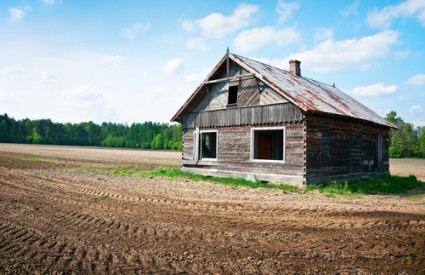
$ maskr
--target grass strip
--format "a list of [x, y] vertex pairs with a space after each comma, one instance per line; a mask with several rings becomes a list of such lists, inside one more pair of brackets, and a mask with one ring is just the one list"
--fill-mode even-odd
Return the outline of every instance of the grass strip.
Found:
[[311, 184], [307, 186], [306, 191], [310, 191], [317, 190], [321, 193], [328, 194], [334, 194], [350, 196], [357, 195], [365, 195], [382, 194], [395, 195], [404, 194], [411, 190], [418, 189], [425, 190], [425, 183], [418, 181], [415, 176], [404, 177], [384, 175], [369, 178], [367, 179], [362, 179], [340, 182], [336, 181], [330, 184], [325, 183], [315, 184]]
[[54, 163], [58, 162], [58, 160], [53, 158], [47, 158], [31, 157], [25, 157], [27, 158], [22, 158], [25, 160], [35, 162], [50, 162]]
[[[317, 191], [324, 194], [329, 197], [333, 197], [337, 195], [360, 197], [364, 195], [372, 195], [376, 194], [389, 195], [396, 195], [405, 194], [411, 190], [421, 190], [425, 191], [425, 183], [418, 181], [415, 176], [404, 177], [384, 175], [368, 178], [341, 182], [335, 181], [330, 184], [328, 183], [311, 184], [306, 187], [305, 192]], [[301, 193], [304, 191], [296, 186], [285, 184], [269, 184], [257, 182], [253, 182], [240, 178], [204, 176], [183, 171], [177, 168], [160, 168], [155, 170], [138, 170], [138, 171], [122, 169], [115, 169], [99, 170], [103, 173], [121, 176], [135, 176], [151, 178], [159, 177], [173, 179], [185, 179], [193, 181], [201, 181], [208, 182], [236, 187], [261, 188], [282, 190], [294, 193]]]
[[218, 184], [222, 184], [235, 187], [260, 188], [273, 189], [281, 190], [296, 193], [301, 193], [301, 189], [295, 186], [287, 184], [269, 184], [257, 182], [253, 182], [240, 178], [225, 177], [221, 177], [205, 176], [183, 171], [179, 169], [175, 168], [160, 168], [155, 170], [144, 170], [134, 171], [122, 169], [115, 169], [101, 170], [101, 172], [114, 175], [125, 176], [135, 176], [152, 178], [159, 177], [167, 178], [172, 179], [185, 179], [193, 181], [201, 181], [213, 183]]

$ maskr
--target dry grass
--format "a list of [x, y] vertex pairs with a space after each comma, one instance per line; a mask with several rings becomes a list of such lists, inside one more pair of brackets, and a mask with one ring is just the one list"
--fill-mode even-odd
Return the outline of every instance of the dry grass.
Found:
[[390, 171], [391, 175], [402, 176], [408, 176], [412, 175], [417, 177], [417, 179], [422, 181], [425, 182], [425, 160], [417, 159], [391, 159], [390, 162]]

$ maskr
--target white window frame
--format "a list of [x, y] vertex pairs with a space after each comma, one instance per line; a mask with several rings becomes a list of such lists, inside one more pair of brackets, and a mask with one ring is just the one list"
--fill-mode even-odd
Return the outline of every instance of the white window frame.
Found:
[[[219, 144], [218, 139], [219, 141], [218, 134], [218, 130], [200, 130], [199, 133], [198, 145], [199, 151], [199, 160], [202, 161], [217, 161], [218, 157], [218, 151], [219, 147], [218, 146]], [[215, 133], [216, 135], [216, 158], [203, 158], [202, 155], [202, 144], [201, 146], [202, 140], [202, 135], [206, 133]]]
[[[257, 127], [251, 128], [251, 132], [250, 153], [250, 160], [251, 162], [270, 163], [277, 163], [284, 164], [286, 161], [286, 127], [282, 126], [283, 127]], [[282, 130], [283, 132], [283, 151], [282, 160], [278, 160], [258, 159], [254, 159], [254, 149], [255, 144], [254, 141], [255, 135], [255, 131], [266, 131], [268, 130]]]

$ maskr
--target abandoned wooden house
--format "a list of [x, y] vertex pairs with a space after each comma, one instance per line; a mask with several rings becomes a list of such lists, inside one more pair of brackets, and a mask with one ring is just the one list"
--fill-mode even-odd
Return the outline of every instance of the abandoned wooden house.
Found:
[[300, 61], [294, 60], [289, 61], [289, 71], [284, 70], [234, 54], [227, 52], [209, 74], [171, 119], [182, 124], [183, 136], [182, 169], [190, 172], [207, 175], [253, 178], [263, 181], [289, 183], [302, 186], [308, 183], [316, 183], [321, 181], [340, 180], [389, 172], [389, 129], [394, 126], [371, 110], [332, 85], [327, 84], [301, 76]]

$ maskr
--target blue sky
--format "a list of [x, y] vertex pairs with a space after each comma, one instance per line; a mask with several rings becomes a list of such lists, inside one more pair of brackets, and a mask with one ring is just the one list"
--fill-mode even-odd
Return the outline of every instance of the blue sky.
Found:
[[382, 116], [394, 109], [404, 120], [425, 127], [425, 0], [389, 1], [326, 1], [282, 1], [187, 1], [134, 1], [21, 0], [23, 1], [0, 1], [0, 113], [7, 113], [17, 119], [28, 117], [32, 119], [49, 118], [56, 122], [106, 121], [128, 123], [150, 121], [167, 122], [225, 53], [228, 45], [232, 53], [259, 60], [287, 70], [289, 59], [300, 59], [302, 75], [337, 86]]

